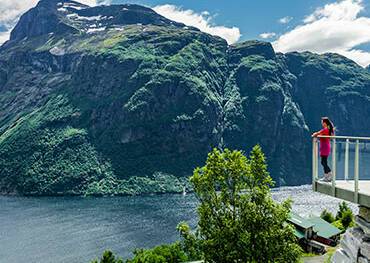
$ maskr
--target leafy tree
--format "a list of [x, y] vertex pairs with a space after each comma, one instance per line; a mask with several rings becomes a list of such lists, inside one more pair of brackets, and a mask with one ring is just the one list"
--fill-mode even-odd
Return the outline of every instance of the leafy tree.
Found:
[[324, 209], [321, 214], [320, 216], [321, 218], [329, 223], [333, 223], [335, 220], [334, 215], [326, 209]]
[[255, 146], [251, 152], [249, 159], [239, 151], [231, 151], [227, 149], [222, 152], [216, 149], [209, 153], [205, 166], [195, 170], [191, 180], [194, 186], [195, 193], [200, 203], [198, 208], [199, 220], [198, 226], [200, 242], [206, 262], [297, 262], [301, 254], [301, 248], [296, 244], [292, 226], [287, 223], [292, 202], [288, 200], [280, 204], [273, 201], [269, 190], [273, 182], [268, 172], [264, 154], [259, 146]]
[[202, 258], [203, 258], [203, 254], [201, 250], [201, 247], [198, 236], [199, 236], [199, 233], [193, 234], [195, 233], [192, 233], [190, 228], [188, 224], [184, 222], [182, 222], [178, 224], [177, 229], [182, 237], [183, 239], [181, 242], [184, 252], [187, 254], [188, 260], [193, 260], [191, 261], [198, 260]]
[[134, 258], [130, 260], [127, 260], [127, 263], [178, 263], [187, 261], [188, 259], [179, 242], [175, 242], [175, 243], [167, 245], [161, 245], [156, 247], [152, 249], [138, 249], [134, 251]]
[[103, 254], [102, 259], [101, 257], [100, 261], [96, 259], [90, 263], [123, 263], [122, 259], [118, 258], [115, 258], [114, 254], [110, 251], [105, 251]]

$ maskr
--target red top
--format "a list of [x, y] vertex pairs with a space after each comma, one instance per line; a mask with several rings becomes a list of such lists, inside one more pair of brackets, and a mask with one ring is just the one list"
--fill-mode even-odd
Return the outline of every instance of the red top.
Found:
[[[330, 152], [330, 138], [319, 138], [320, 142], [320, 156], [329, 156]], [[330, 132], [328, 128], [325, 128], [319, 131], [319, 135], [323, 135], [328, 136], [330, 135]]]

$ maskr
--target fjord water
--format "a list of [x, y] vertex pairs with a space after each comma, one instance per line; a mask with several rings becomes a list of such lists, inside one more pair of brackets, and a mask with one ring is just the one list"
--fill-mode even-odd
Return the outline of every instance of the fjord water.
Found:
[[[0, 262], [37, 263], [87, 262], [101, 255], [104, 250], [109, 248], [119, 255], [125, 258], [131, 256], [134, 248], [143, 247], [148, 248], [159, 244], [173, 242], [179, 238], [175, 228], [179, 221], [188, 221], [192, 227], [196, 225], [196, 211], [197, 201], [193, 194], [183, 195], [161, 195], [125, 197], [91, 198], [73, 197], [45, 197], [41, 198], [27, 197], [0, 197]], [[339, 200], [313, 192], [310, 186], [302, 186], [298, 187], [286, 187], [274, 189], [273, 196], [275, 200], [280, 201], [290, 197], [294, 200], [293, 211], [305, 216], [312, 214], [318, 215], [325, 207], [334, 212], [337, 208]], [[357, 211], [356, 207], [351, 207]]]

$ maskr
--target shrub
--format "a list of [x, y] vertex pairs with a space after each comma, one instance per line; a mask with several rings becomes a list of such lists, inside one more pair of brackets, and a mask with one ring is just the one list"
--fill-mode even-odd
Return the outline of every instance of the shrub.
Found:
[[344, 212], [349, 210], [350, 212], [351, 210], [346, 202], [343, 201], [343, 202], [339, 204], [339, 209], [336, 215], [336, 216], [335, 220], [339, 220], [341, 219]]
[[343, 202], [339, 204], [339, 209], [336, 216], [336, 220], [339, 221], [341, 226], [342, 226], [342, 230], [346, 230], [348, 228], [353, 226], [354, 224], [354, 216], [352, 211], [349, 207], [347, 203], [343, 201]]
[[324, 209], [321, 214], [320, 216], [321, 218], [329, 223], [333, 223], [335, 220], [335, 219], [332, 213], [325, 209]]
[[344, 228], [341, 221], [339, 220], [335, 221], [331, 224], [334, 226], [343, 231], [346, 229]]
[[122, 259], [118, 258], [115, 258], [115, 257], [111, 251], [105, 251], [103, 254], [102, 259], [101, 257], [100, 261], [97, 259], [91, 262], [92, 263], [123, 263]]
[[138, 249], [134, 251], [134, 258], [130, 260], [127, 260], [127, 263], [178, 263], [187, 261], [188, 259], [179, 242], [175, 242], [175, 243], [167, 245], [161, 245], [156, 247], [152, 249]]
[[353, 226], [354, 224], [354, 218], [353, 214], [351, 210], [345, 210], [342, 214], [341, 218], [340, 220], [344, 228], [346, 229]]

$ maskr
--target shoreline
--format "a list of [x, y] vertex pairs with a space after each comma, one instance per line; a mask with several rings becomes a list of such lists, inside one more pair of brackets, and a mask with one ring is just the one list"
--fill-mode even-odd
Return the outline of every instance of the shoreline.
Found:
[[[97, 198], [120, 197], [124, 197], [147, 196], [154, 196], [158, 195], [158, 196], [170, 194], [168, 195], [183, 195], [183, 191], [166, 191], [164, 192], [146, 192], [135, 194], [124, 193], [110, 194], [90, 194], [86, 195], [82, 194], [67, 193], [47, 194], [20, 194], [15, 192], [9, 193], [0, 192], [0, 197], [35, 197], [39, 198], [48, 197], [74, 197], [91, 198], [89, 197]], [[305, 184], [301, 185], [284, 186], [276, 187], [271, 188], [271, 192], [282, 191], [296, 188], [307, 187], [311, 187], [311, 184]], [[192, 194], [195, 192], [192, 190], [188, 190], [185, 194]]]

